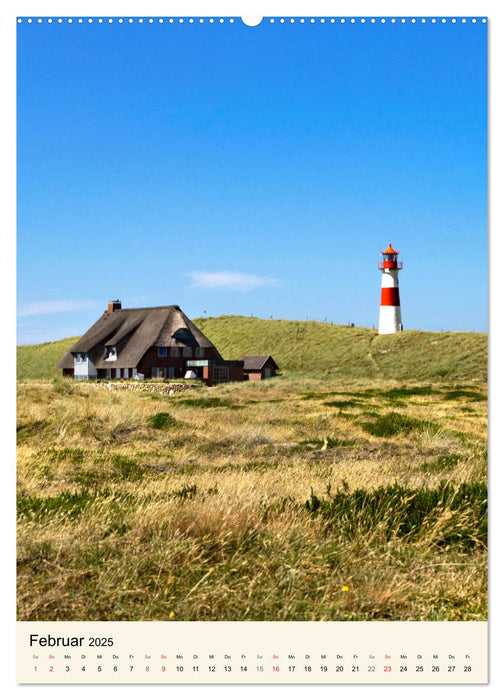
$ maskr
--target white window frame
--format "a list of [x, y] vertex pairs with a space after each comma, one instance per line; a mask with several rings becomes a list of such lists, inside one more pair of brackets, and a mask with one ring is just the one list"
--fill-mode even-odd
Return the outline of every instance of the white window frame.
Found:
[[204, 353], [205, 355], [204, 348], [202, 347], [196, 347], [195, 350], [195, 357], [198, 358], [204, 358]]
[[158, 357], [167, 357], [167, 348], [165, 347], [158, 347]]
[[183, 347], [183, 357], [187, 357], [191, 358], [192, 356], [192, 349], [190, 346], [187, 346]]
[[108, 356], [107, 354], [106, 361], [116, 361], [117, 359], [117, 351], [116, 346], [109, 346], [107, 350]]
[[170, 357], [180, 357], [180, 353], [179, 348], [175, 346], [171, 346], [170, 349]]

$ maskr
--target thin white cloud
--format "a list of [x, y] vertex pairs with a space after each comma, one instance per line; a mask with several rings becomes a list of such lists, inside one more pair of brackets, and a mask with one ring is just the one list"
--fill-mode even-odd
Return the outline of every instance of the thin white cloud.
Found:
[[276, 278], [263, 277], [246, 273], [226, 271], [206, 272], [195, 271], [186, 274], [191, 278], [191, 286], [208, 289], [219, 289], [229, 291], [235, 291], [248, 292], [258, 288], [276, 286], [280, 283]]
[[54, 301], [41, 301], [24, 303], [19, 305], [17, 313], [18, 317], [36, 316], [46, 314], [53, 314], [86, 310], [89, 310], [97, 307], [97, 302], [92, 300], [82, 300], [78, 301], [66, 300], [56, 300]]

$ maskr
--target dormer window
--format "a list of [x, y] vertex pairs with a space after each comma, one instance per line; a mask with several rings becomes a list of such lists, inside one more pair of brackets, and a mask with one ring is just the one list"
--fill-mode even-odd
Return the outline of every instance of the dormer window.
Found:
[[178, 329], [173, 333], [172, 337], [181, 342], [183, 342], [194, 339], [193, 338], [193, 336], [191, 332], [190, 332], [188, 328], [183, 327]]
[[117, 353], [116, 346], [109, 346], [107, 349], [107, 354], [106, 361], [116, 361], [117, 359]]

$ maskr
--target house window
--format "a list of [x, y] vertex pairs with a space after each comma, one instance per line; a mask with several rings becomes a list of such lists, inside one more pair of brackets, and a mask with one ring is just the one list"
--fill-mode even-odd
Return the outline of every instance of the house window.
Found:
[[214, 381], [229, 381], [229, 368], [225, 366], [214, 366], [213, 371], [213, 377]]
[[121, 370], [120, 368], [116, 368], [115, 373], [115, 377], [116, 379], [120, 379], [121, 377]]
[[183, 350], [183, 356], [186, 357], [192, 357], [192, 348], [190, 347], [184, 347]]
[[158, 347], [158, 357], [166, 357], [167, 355], [167, 348], [165, 347]]
[[179, 348], [177, 347], [171, 347], [170, 350], [170, 356], [173, 357], [179, 357], [180, 353], [179, 352]]
[[137, 368], [133, 368], [132, 371], [132, 378], [137, 378], [138, 372], [137, 373]]
[[107, 379], [111, 379], [111, 369], [109, 368], [107, 369], [106, 370], [106, 377]]
[[109, 346], [107, 350], [107, 355], [106, 360], [109, 361], [113, 361], [117, 360], [117, 354], [116, 347], [114, 346]]
[[75, 358], [77, 363], [83, 362], [82, 361], [82, 355], [79, 353], [77, 353]]
[[195, 350], [195, 356], [198, 358], [203, 358], [204, 356], [204, 348], [200, 347], [197, 347]]
[[127, 368], [125, 368], [123, 372], [123, 375], [125, 379], [128, 379], [129, 377], [129, 369]]

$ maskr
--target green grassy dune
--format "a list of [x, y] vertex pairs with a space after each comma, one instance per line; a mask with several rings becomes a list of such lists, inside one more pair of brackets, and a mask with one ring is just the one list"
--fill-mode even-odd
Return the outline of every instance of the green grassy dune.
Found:
[[[267, 320], [252, 317], [223, 316], [214, 318], [196, 318], [195, 323], [216, 346], [226, 359], [236, 359], [245, 354], [271, 354], [286, 374], [307, 373], [314, 377], [334, 377], [431, 381], [439, 381], [445, 379], [485, 381], [487, 376], [487, 334], [471, 332], [446, 332], [438, 333], [412, 330], [390, 336], [378, 336], [376, 330], [308, 321]], [[78, 337], [73, 337], [49, 343], [19, 346], [17, 356], [17, 376], [19, 380], [52, 379], [61, 374], [54, 366]]]

